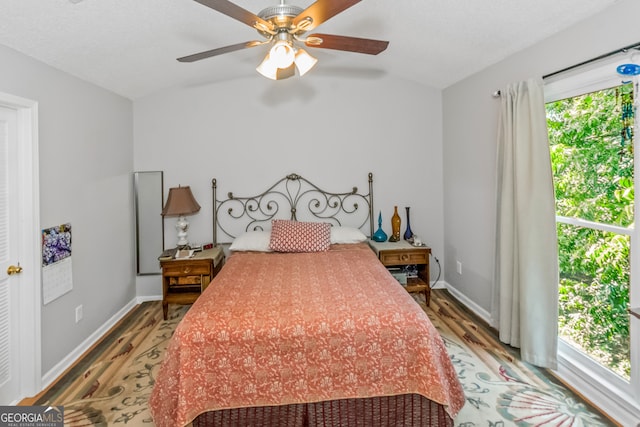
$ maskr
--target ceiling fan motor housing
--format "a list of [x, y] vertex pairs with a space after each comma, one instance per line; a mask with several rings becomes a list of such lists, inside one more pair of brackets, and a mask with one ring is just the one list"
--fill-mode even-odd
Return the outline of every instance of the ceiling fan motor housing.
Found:
[[[270, 22], [276, 27], [276, 32], [287, 31], [293, 27], [292, 23], [294, 18], [305, 10], [300, 7], [292, 5], [280, 4], [281, 5], [271, 6], [264, 9], [258, 13], [258, 17]], [[264, 36], [269, 38], [269, 34], [259, 30], [257, 31]]]
[[297, 6], [291, 5], [278, 5], [276, 6], [271, 6], [264, 9], [258, 13], [258, 16], [263, 19], [268, 20], [278, 17], [289, 17], [293, 18], [300, 14], [303, 10], [302, 8]]

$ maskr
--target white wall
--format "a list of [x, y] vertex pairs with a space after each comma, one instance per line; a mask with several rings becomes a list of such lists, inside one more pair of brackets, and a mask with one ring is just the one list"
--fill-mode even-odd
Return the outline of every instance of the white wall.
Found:
[[[401, 211], [403, 233], [405, 225], [404, 206], [412, 206], [411, 229], [432, 246], [439, 259], [443, 251], [441, 99], [440, 91], [410, 82], [386, 76], [366, 79], [320, 74], [274, 82], [254, 73], [235, 80], [182, 88], [134, 101], [134, 169], [139, 170], [164, 170], [165, 196], [170, 186], [189, 185], [202, 208], [198, 214], [190, 217], [189, 241], [205, 243], [211, 241], [211, 178], [217, 178], [220, 193], [255, 194], [289, 173], [296, 172], [329, 191], [347, 191], [354, 185], [367, 192], [367, 172], [374, 172], [374, 212], [382, 211], [384, 229], [390, 235], [390, 218], [395, 204]], [[160, 277], [138, 277], [138, 295], [161, 295]], [[165, 240], [167, 248], [175, 246], [175, 218], [166, 218]]]
[[[495, 215], [496, 143], [500, 100], [492, 97], [492, 93], [512, 82], [545, 75], [633, 43], [640, 41], [640, 27], [636, 24], [640, 13], [640, 3], [636, 0], [621, 0], [606, 11], [563, 32], [514, 55], [491, 67], [443, 90], [445, 257], [445, 279], [453, 287], [487, 313], [491, 313], [491, 291], [493, 282]], [[462, 276], [456, 273], [456, 259], [463, 263]]]
[[[46, 374], [51, 369], [135, 297], [133, 251], [132, 176], [132, 109], [130, 101], [59, 71], [0, 45], [0, 91], [36, 101], [39, 105], [40, 221], [43, 228], [70, 222], [72, 227], [73, 290], [42, 308], [42, 373]], [[75, 307], [83, 304], [84, 320], [75, 324]]]

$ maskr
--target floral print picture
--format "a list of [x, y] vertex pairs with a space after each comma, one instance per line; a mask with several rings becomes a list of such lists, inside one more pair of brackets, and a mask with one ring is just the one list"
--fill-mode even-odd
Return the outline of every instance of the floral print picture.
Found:
[[47, 266], [71, 256], [71, 224], [68, 223], [42, 230], [42, 242], [43, 266]]

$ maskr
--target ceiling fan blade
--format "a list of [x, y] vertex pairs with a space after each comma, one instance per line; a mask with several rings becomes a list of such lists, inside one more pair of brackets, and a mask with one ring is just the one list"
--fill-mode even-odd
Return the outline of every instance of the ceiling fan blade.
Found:
[[264, 44], [264, 42], [250, 41], [227, 46], [198, 53], [179, 58], [176, 59], [180, 62], [193, 62], [215, 56], [244, 49], [253, 47]]
[[365, 54], [376, 55], [385, 50], [390, 42], [377, 40], [335, 35], [323, 34], [313, 34], [308, 36], [305, 42], [306, 46], [317, 48], [321, 48], [348, 51]]
[[273, 30], [273, 25], [269, 22], [264, 20], [253, 13], [227, 0], [194, 0], [197, 2], [237, 20], [245, 24], [258, 30], [262, 30], [266, 29]]
[[318, 0], [294, 18], [293, 23], [294, 26], [302, 31], [309, 31], [341, 12], [361, 1], [362, 0]]

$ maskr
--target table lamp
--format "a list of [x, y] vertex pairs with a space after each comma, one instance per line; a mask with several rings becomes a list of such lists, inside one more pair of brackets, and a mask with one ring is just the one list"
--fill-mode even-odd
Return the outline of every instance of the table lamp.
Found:
[[179, 216], [178, 220], [176, 224], [176, 229], [178, 232], [178, 240], [177, 245], [178, 249], [188, 249], [187, 232], [189, 225], [184, 215], [191, 215], [197, 213], [201, 208], [195, 199], [191, 191], [189, 186], [183, 187], [178, 187], [170, 188], [167, 200], [162, 212], [162, 216]]

